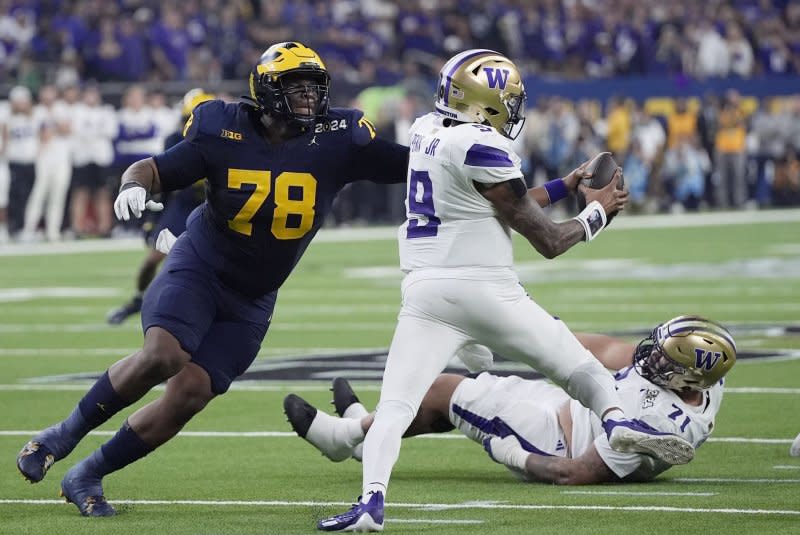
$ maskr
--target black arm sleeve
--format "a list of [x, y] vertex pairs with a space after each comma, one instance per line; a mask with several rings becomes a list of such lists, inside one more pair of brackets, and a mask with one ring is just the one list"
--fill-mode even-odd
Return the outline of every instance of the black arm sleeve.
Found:
[[208, 175], [206, 165], [206, 159], [201, 149], [196, 143], [183, 140], [153, 158], [158, 169], [162, 192], [179, 190], [189, 186]]
[[406, 181], [409, 153], [409, 147], [376, 137], [368, 144], [355, 149], [352, 168], [349, 174], [350, 181], [367, 180], [377, 183], [387, 184], [402, 183]]

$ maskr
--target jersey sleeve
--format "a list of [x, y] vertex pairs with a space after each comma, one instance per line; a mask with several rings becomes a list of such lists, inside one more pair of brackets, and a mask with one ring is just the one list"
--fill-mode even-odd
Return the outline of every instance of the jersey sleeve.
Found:
[[378, 183], [390, 184], [406, 182], [409, 151], [408, 147], [377, 137], [375, 129], [371, 122], [358, 110], [352, 110], [351, 161], [347, 175], [347, 181], [367, 180]]
[[376, 131], [374, 126], [364, 115], [362, 111], [358, 110], [352, 110], [352, 115], [351, 119], [352, 125], [352, 143], [356, 146], [364, 146], [370, 144], [376, 137]]
[[[468, 136], [459, 143], [460, 152], [464, 154], [461, 161], [464, 175], [469, 180], [486, 184], [494, 184], [522, 178], [521, 161], [518, 155], [513, 151], [508, 143], [495, 132], [484, 135]], [[465, 128], [482, 128], [476, 124]]]
[[158, 169], [162, 191], [171, 191], [184, 188], [203, 178], [208, 175], [208, 165], [213, 149], [211, 145], [215, 138], [211, 133], [219, 130], [220, 117], [224, 104], [220, 101], [210, 101], [200, 105], [192, 112], [183, 129], [183, 140], [153, 158]]

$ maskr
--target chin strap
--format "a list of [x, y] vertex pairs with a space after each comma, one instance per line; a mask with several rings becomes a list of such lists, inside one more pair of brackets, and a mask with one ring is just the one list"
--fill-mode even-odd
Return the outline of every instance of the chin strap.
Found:
[[573, 219], [579, 221], [584, 228], [585, 233], [585, 237], [584, 241], [590, 241], [596, 237], [607, 224], [607, 217], [603, 206], [597, 201], [593, 201], [586, 206], [583, 211]]

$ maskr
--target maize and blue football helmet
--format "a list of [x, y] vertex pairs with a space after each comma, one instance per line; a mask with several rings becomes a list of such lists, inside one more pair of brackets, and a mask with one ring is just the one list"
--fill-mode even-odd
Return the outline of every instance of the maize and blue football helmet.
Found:
[[709, 388], [721, 380], [733, 366], [736, 360], [736, 345], [729, 331], [718, 323], [696, 316], [679, 316], [659, 325], [650, 336], [639, 343], [634, 354], [634, 365], [641, 376], [655, 384], [676, 391], [699, 391]]
[[[285, 42], [272, 45], [263, 54], [250, 73], [249, 83], [251, 99], [267, 114], [294, 122], [302, 126], [310, 126], [327, 115], [329, 104], [329, 92], [330, 78], [323, 62], [315, 51], [298, 42]], [[311, 114], [296, 113], [290, 101], [289, 96], [310, 90], [316, 92], [316, 104]], [[311, 85], [292, 87], [287, 82], [294, 78], [300, 78], [312, 81]]]

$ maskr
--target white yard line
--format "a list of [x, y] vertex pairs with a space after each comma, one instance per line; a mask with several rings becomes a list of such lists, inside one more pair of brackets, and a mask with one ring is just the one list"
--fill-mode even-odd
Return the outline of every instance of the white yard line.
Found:
[[[178, 435], [182, 437], [203, 438], [292, 438], [297, 436], [294, 432], [280, 431], [181, 431]], [[791, 444], [794, 439], [757, 438], [743, 437], [710, 437], [707, 442], [758, 444]], [[420, 435], [415, 438], [422, 439], [444, 440], [467, 439], [464, 435], [453, 433], [431, 434]], [[10, 436], [27, 437], [37, 434], [39, 430], [0, 430], [0, 436]], [[113, 436], [117, 431], [92, 431], [88, 435], [97, 436]]]
[[[123, 325], [111, 326], [105, 323], [48, 323], [44, 324], [12, 323], [0, 323], [0, 333], [55, 333], [68, 332], [75, 333], [90, 332], [141, 331], [141, 325], [137, 322], [130, 322]], [[279, 322], [270, 326], [270, 331], [285, 331], [322, 332], [333, 331], [337, 332], [348, 331], [392, 331], [397, 324], [393, 320], [384, 322], [339, 322], [311, 323], [295, 323]]]
[[773, 469], [780, 470], [800, 470], [800, 465], [777, 465], [773, 466]]
[[605, 491], [576, 490], [572, 491], [562, 491], [562, 494], [573, 495], [613, 495], [636, 496], [715, 496], [719, 493], [705, 492], [658, 492], [636, 491]]
[[[443, 504], [401, 503], [390, 503], [388, 507], [418, 510], [483, 510], [568, 510], [638, 512], [663, 512], [756, 515], [800, 515], [800, 510], [718, 508], [698, 508], [659, 506], [650, 506], [570, 505], [526, 504], [512, 504], [474, 501], [470, 502]], [[209, 506], [244, 506], [267, 507], [347, 507], [353, 505], [348, 502], [283, 501], [239, 500], [112, 500], [113, 504], [136, 505], [186, 505]], [[0, 504], [25, 505], [65, 505], [64, 501], [56, 500], [7, 499], [0, 499]]]
[[675, 478], [670, 481], [678, 483], [748, 483], [759, 484], [768, 484], [768, 485], [780, 483], [795, 484], [800, 483], [800, 479], [791, 479], [781, 478], [777, 479], [761, 478]]
[[727, 393], [737, 394], [784, 394], [795, 395], [800, 394], [800, 388], [765, 387], [725, 387], [724, 391], [726, 395]]
[[[282, 392], [286, 391], [303, 392], [314, 392], [329, 391], [331, 387], [327, 384], [292, 383], [286, 382], [266, 383], [243, 381], [233, 383], [229, 391], [258, 392]], [[77, 391], [86, 390], [94, 381], [88, 380], [80, 383], [48, 383], [40, 382], [0, 384], [0, 391]], [[762, 394], [795, 395], [800, 394], [800, 388], [766, 387], [725, 387], [725, 394]], [[380, 384], [372, 381], [371, 384], [354, 384], [357, 391], [380, 391]], [[163, 390], [164, 386], [156, 386], [154, 390]], [[123, 349], [118, 354], [125, 354], [128, 350]]]
[[[617, 219], [613, 231], [660, 228], [674, 228], [720, 226], [743, 224], [785, 223], [800, 222], [800, 209], [787, 210], [727, 211], [705, 213], [673, 215], [669, 214], [642, 216], [624, 216]], [[88, 240], [57, 242], [59, 243], [11, 244], [0, 247], [0, 256], [17, 256], [74, 254], [90, 252], [146, 251], [142, 238]], [[397, 240], [397, 226], [372, 226], [363, 228], [324, 228], [315, 239], [318, 243], [329, 243], [388, 240]]]

